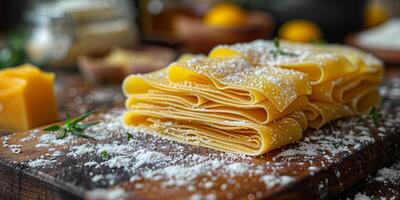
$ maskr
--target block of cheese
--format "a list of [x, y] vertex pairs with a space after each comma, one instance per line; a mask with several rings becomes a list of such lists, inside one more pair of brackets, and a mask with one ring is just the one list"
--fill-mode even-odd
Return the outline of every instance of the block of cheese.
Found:
[[25, 64], [14, 68], [5, 69], [0, 71], [0, 129], [15, 131], [25, 130], [54, 122], [58, 120], [58, 113], [56, 99], [54, 91], [54, 85], [55, 75], [52, 73], [47, 73], [29, 64]]

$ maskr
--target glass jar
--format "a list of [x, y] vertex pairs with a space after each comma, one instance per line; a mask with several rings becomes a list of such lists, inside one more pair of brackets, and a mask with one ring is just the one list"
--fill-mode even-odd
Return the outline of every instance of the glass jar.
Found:
[[133, 13], [131, 8], [126, 1], [116, 0], [62, 0], [46, 2], [38, 1], [27, 15], [27, 20], [31, 26], [31, 31], [26, 44], [27, 53], [31, 61], [38, 63], [44, 63], [53, 66], [75, 66], [78, 57], [84, 55], [103, 54], [115, 47], [129, 47], [134, 45], [137, 40], [137, 29], [132, 17]]

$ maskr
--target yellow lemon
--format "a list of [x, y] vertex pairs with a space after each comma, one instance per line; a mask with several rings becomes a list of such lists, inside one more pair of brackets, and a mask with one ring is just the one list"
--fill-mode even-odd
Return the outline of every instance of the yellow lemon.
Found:
[[322, 33], [318, 25], [310, 21], [306, 20], [296, 19], [298, 20], [292, 20], [284, 24], [280, 29], [278, 33], [279, 37], [283, 39], [300, 42], [309, 42], [321, 40], [322, 36]]
[[217, 27], [232, 27], [241, 26], [245, 24], [246, 24], [248, 16], [247, 17], [247, 12], [244, 10], [239, 6], [235, 4], [229, 3], [220, 3], [212, 8], [208, 11], [204, 18], [204, 21], [207, 25]]
[[365, 22], [367, 27], [372, 27], [380, 24], [389, 19], [389, 11], [382, 5], [378, 3], [371, 3], [366, 7], [365, 14]]

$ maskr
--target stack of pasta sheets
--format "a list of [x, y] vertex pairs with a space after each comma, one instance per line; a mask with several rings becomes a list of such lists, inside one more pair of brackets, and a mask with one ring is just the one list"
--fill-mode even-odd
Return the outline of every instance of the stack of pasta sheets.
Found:
[[126, 105], [129, 110], [124, 117], [125, 123], [129, 125], [142, 126], [153, 130], [157, 134], [182, 142], [199, 145], [223, 151], [237, 152], [252, 155], [258, 155], [298, 140], [302, 137], [302, 133], [307, 127], [307, 121], [304, 114], [300, 109], [305, 107], [308, 103], [307, 95], [311, 94], [311, 87], [307, 75], [303, 73], [281, 68], [261, 67], [253, 66], [244, 59], [236, 57], [230, 58], [210, 58], [199, 57], [174, 63], [166, 69], [143, 75], [132, 75], [125, 79], [123, 86], [123, 90], [128, 97]]
[[315, 128], [319, 128], [328, 122], [335, 119], [352, 116], [368, 112], [371, 108], [379, 103], [380, 97], [378, 90], [379, 85], [382, 81], [384, 71], [382, 62], [374, 56], [353, 48], [344, 46], [323, 44], [323, 45], [304, 44], [287, 42], [282, 42], [280, 48], [282, 52], [288, 52], [287, 55], [275, 55], [271, 53], [277, 49], [276, 45], [270, 41], [258, 40], [250, 43], [217, 46], [211, 51], [209, 56], [213, 58], [220, 57], [233, 57], [237, 56], [245, 59], [254, 65], [276, 67], [294, 70], [308, 74], [312, 85], [312, 93], [309, 97], [309, 104], [303, 110], [307, 117], [309, 127]]
[[330, 120], [366, 112], [379, 101], [378, 86], [382, 78], [383, 71], [381, 62], [373, 57], [357, 50], [339, 46], [320, 46], [283, 42], [280, 50], [288, 53], [280, 55], [272, 52], [278, 48], [270, 41], [254, 41], [256, 42], [224, 46], [217, 46], [208, 57], [200, 56], [179, 60], [166, 68], [152, 73], [141, 75], [132, 75], [126, 78], [123, 84], [123, 91], [128, 98], [126, 102], [127, 111], [123, 117], [126, 125], [144, 127], [152, 133], [178, 141], [202, 146], [218, 150], [253, 155], [259, 155], [301, 139], [303, 133], [308, 127], [319, 128]]

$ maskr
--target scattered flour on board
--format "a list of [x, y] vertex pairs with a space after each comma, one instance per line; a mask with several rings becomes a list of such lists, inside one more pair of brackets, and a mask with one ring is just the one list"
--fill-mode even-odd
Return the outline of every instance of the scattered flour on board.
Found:
[[372, 200], [372, 198], [364, 194], [360, 193], [359, 193], [354, 196], [354, 200]]
[[29, 166], [33, 168], [44, 166], [48, 165], [53, 163], [53, 161], [45, 159], [38, 159], [33, 161], [32, 161], [28, 163], [28, 167]]
[[261, 177], [261, 179], [265, 184], [268, 187], [266, 188], [271, 188], [277, 185], [284, 185], [288, 184], [293, 181], [295, 179], [289, 176], [283, 176], [269, 175], [265, 175]]
[[400, 162], [398, 162], [392, 165], [393, 166], [383, 168], [378, 171], [376, 175], [371, 178], [370, 177], [370, 181], [382, 182], [386, 184], [388, 183], [398, 185], [400, 185]]
[[124, 199], [128, 196], [127, 195], [124, 189], [120, 188], [116, 188], [116, 189], [109, 190], [103, 189], [96, 189], [88, 192], [84, 195], [89, 199], [94, 199], [111, 200], [119, 200]]
[[214, 194], [209, 194], [205, 195], [199, 194], [195, 194], [191, 196], [190, 199], [191, 200], [217, 200], [217, 196]]
[[[376, 127], [372, 122], [367, 126], [357, 122], [357, 119], [343, 120], [336, 122], [338, 127], [353, 127], [350, 132], [343, 133], [341, 128], [329, 127], [310, 133], [300, 142], [282, 151], [269, 162], [252, 162], [253, 157], [229, 153], [222, 153], [208, 150], [207, 153], [197, 154], [198, 147], [178, 143], [144, 133], [148, 130], [125, 127], [121, 120], [122, 110], [116, 110], [102, 116], [104, 120], [98, 124], [88, 129], [86, 134], [96, 138], [98, 143], [82, 142], [82, 138], [70, 136], [58, 141], [53, 134], [46, 133], [42, 134], [37, 130], [33, 131], [16, 144], [12, 144], [9, 137], [2, 137], [3, 145], [7, 147], [22, 148], [26, 142], [36, 140], [40, 149], [48, 149], [49, 152], [26, 163], [29, 167], [36, 168], [56, 167], [65, 162], [73, 162], [82, 158], [88, 159], [81, 163], [76, 163], [76, 167], [80, 167], [92, 171], [89, 175], [92, 182], [104, 187], [110, 187], [122, 181], [129, 181], [134, 184], [136, 191], [144, 188], [143, 181], [158, 183], [160, 188], [182, 187], [192, 194], [192, 199], [209, 199], [218, 198], [210, 191], [217, 190], [226, 190], [240, 186], [240, 176], [253, 177], [265, 186], [266, 190], [292, 183], [295, 179], [296, 174], [281, 174], [280, 169], [284, 169], [284, 164], [289, 160], [292, 165], [297, 165], [299, 169], [303, 168], [306, 172], [313, 174], [334, 162], [338, 155], [347, 155], [354, 150], [358, 150], [364, 146], [378, 139], [372, 135], [372, 129], [378, 130], [381, 137], [394, 131], [400, 119], [400, 108], [385, 121], [385, 127]], [[394, 177], [399, 177], [400, 168], [391, 167], [380, 170], [374, 181], [389, 181]], [[114, 199], [123, 198], [126, 193], [123, 189], [118, 189], [112, 193], [108, 190], [95, 190], [90, 192], [91, 196], [103, 193], [110, 193]], [[107, 150], [111, 159], [103, 160], [99, 154]], [[256, 191], [249, 198], [259, 197], [263, 196], [263, 191]], [[307, 161], [295, 161], [297, 155], [305, 157]], [[207, 194], [196, 193], [200, 189], [211, 192]], [[388, 105], [382, 105], [382, 109], [393, 109]], [[234, 198], [234, 194], [230, 194], [221, 198]], [[327, 185], [327, 181], [323, 181], [320, 190]], [[127, 133], [133, 134], [133, 138], [128, 140]], [[94, 169], [105, 168], [105, 171], [98, 171]], [[321, 163], [314, 167], [314, 161]], [[222, 181], [222, 185], [216, 184]]]

